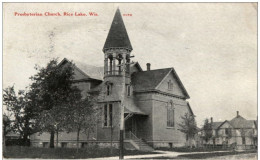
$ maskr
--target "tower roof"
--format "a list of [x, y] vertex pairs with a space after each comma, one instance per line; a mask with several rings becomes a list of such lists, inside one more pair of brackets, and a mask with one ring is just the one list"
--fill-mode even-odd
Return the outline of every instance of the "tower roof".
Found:
[[118, 8], [116, 12], [110, 28], [105, 44], [103, 48], [103, 52], [105, 49], [114, 48], [125, 48], [131, 50], [132, 50], [131, 42], [130, 41], [124, 24], [119, 8]]

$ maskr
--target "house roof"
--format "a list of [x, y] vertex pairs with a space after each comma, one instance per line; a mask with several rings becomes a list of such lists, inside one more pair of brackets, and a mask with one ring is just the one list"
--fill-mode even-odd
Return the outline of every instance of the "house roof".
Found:
[[21, 136], [17, 133], [13, 132], [9, 132], [9, 134], [8, 132], [6, 136], [9, 137], [17, 137]]
[[177, 80], [186, 98], [189, 98], [189, 96], [186, 90], [183, 85], [174, 69], [175, 68], [163, 68], [165, 69], [160, 69], [154, 70], [144, 71], [133, 73], [131, 77], [131, 81], [133, 86], [134, 91], [143, 91], [154, 90], [163, 80], [169, 73], [169, 72], [173, 72], [173, 73]]
[[190, 111], [193, 116], [194, 114], [190, 106], [189, 101], [187, 104], [188, 108]]
[[137, 107], [135, 103], [132, 101], [126, 101], [126, 105], [125, 108], [124, 113], [131, 113], [141, 115], [149, 115], [145, 113], [138, 108], [140, 107]]
[[160, 69], [147, 71], [137, 72], [133, 73], [131, 77], [133, 79], [131, 79], [134, 90], [135, 91], [148, 90], [155, 89], [157, 86], [163, 79], [171, 70], [173, 68], [167, 68], [163, 69]]
[[255, 125], [255, 121], [253, 120], [247, 120], [241, 116], [239, 115], [237, 116], [228, 122], [235, 128], [251, 128]]
[[[86, 78], [89, 79], [103, 80], [103, 67], [99, 67], [88, 65], [84, 63], [78, 61], [74, 61], [73, 59], [73, 61], [75, 64], [75, 69], [76, 69], [84, 75], [85, 75]], [[61, 65], [62, 65], [66, 63], [71, 62], [66, 58], [65, 58], [58, 64]]]
[[124, 24], [119, 8], [118, 8], [116, 12], [110, 28], [108, 35], [103, 48], [103, 52], [105, 49], [116, 48], [125, 48], [131, 50], [132, 50], [131, 42], [130, 41]]
[[236, 129], [243, 128], [252, 128], [253, 126], [257, 127], [256, 122], [255, 120], [247, 120], [241, 116], [239, 115], [237, 116], [231, 120], [230, 121], [226, 120], [223, 122], [213, 122], [212, 125], [212, 129], [216, 129], [220, 128], [223, 124], [228, 123], [234, 128], [238, 128]]
[[132, 68], [136, 67], [138, 70], [139, 71], [143, 71], [143, 70], [138, 62], [134, 62], [133, 64], [130, 64], [130, 70], [132, 74], [133, 70]]
[[212, 122], [212, 129], [218, 129], [223, 123], [224, 122]]

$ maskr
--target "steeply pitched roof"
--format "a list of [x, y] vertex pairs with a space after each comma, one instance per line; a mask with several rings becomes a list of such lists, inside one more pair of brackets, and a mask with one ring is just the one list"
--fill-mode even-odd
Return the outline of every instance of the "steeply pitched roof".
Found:
[[130, 42], [125, 26], [119, 9], [117, 9], [108, 34], [106, 41], [103, 48], [103, 52], [105, 49], [114, 48], [126, 48], [130, 50], [132, 50], [131, 42]]
[[[86, 76], [86, 78], [101, 80], [103, 80], [103, 67], [99, 67], [88, 65], [85, 64], [77, 61], [71, 61], [76, 64], [75, 65], [75, 66], [77, 70]], [[67, 59], [65, 58], [58, 64], [61, 65], [62, 65], [66, 63], [71, 62]]]
[[163, 79], [171, 70], [173, 68], [167, 68], [163, 69], [153, 70], [148, 71], [136, 72], [132, 74], [131, 79], [134, 90], [135, 91], [139, 91], [155, 89], [157, 86]]
[[213, 122], [212, 125], [212, 129], [219, 129], [217, 128], [221, 126], [220, 125], [224, 122]]
[[241, 116], [239, 115], [237, 116], [228, 122], [235, 128], [251, 128], [255, 125], [255, 121], [253, 120], [247, 120]]
[[188, 98], [189, 98], [189, 96], [186, 90], [183, 85], [174, 69], [175, 68], [164, 68], [166, 69], [161, 69], [146, 71], [139, 72], [133, 73], [131, 77], [131, 81], [133, 86], [134, 91], [145, 91], [158, 89], [156, 87], [160, 84], [169, 73], [170, 72], [172, 72], [177, 81], [177, 82], [182, 90], [185, 97]]
[[149, 115], [144, 112], [138, 107], [137, 108], [137, 104], [135, 104], [135, 102], [131, 100], [125, 101], [126, 105], [125, 103], [125, 108], [124, 113], [131, 113], [141, 115]]
[[143, 71], [139, 63], [137, 62], [132, 63], [134, 64], [130, 64], [130, 69], [132, 74], [133, 72], [134, 67], [136, 67], [138, 71]]

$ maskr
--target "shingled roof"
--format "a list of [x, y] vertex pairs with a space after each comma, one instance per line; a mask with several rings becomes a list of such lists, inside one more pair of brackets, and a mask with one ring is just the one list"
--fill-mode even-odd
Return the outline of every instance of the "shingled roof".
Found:
[[103, 81], [103, 67], [98, 67], [90, 65], [88, 65], [84, 63], [77, 61], [73, 61], [75, 60], [70, 61], [66, 58], [65, 58], [58, 64], [60, 65], [67, 64], [65, 63], [71, 62], [75, 63], [75, 68], [80, 72], [86, 76], [86, 78], [94, 79]]
[[253, 120], [247, 120], [241, 116], [239, 115], [228, 122], [235, 128], [253, 128], [251, 127], [255, 125], [255, 121]]
[[139, 91], [143, 91], [156, 90], [156, 88], [163, 80], [169, 72], [172, 72], [180, 86], [186, 98], [189, 98], [189, 96], [186, 90], [183, 85], [174, 69], [175, 68], [166, 68], [162, 69], [152, 70], [146, 71], [136, 72], [131, 75], [131, 80], [133, 87], [134, 91], [138, 92]]
[[131, 50], [132, 50], [131, 42], [130, 41], [124, 24], [119, 8], [118, 8], [116, 12], [110, 28], [106, 41], [103, 48], [103, 52], [105, 49], [116, 48], [125, 48]]
[[131, 81], [134, 89], [134, 91], [139, 91], [155, 89], [157, 86], [163, 79], [171, 70], [173, 68], [167, 68], [163, 69], [153, 70], [148, 71], [136, 72], [132, 74], [131, 79], [132, 77]]
[[212, 122], [212, 129], [218, 129], [219, 127], [223, 122]]

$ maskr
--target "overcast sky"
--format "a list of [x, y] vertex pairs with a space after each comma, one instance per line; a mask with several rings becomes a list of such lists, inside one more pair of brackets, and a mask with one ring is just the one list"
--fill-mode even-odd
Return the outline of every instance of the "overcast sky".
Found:
[[[65, 57], [77, 61], [96, 66], [103, 66], [104, 56], [102, 51], [116, 8], [120, 8], [122, 14], [132, 14], [132, 16], [122, 16], [133, 48], [132, 54], [135, 55], [134, 61], [138, 61], [145, 71], [147, 62], [151, 63], [151, 69], [174, 67], [190, 96], [189, 101], [199, 125], [202, 125], [205, 118], [213, 117], [214, 121], [220, 121], [229, 120], [235, 117], [237, 110], [245, 119], [256, 119], [257, 113], [257, 5], [250, 3], [137, 3], [58, 3], [46, 4], [38, 3], [31, 4], [19, 3], [5, 4], [3, 9], [4, 13], [3, 18], [4, 35], [3, 52], [3, 89], [14, 84], [16, 89], [24, 89], [30, 82], [29, 77], [35, 73], [34, 67], [35, 63], [44, 66], [51, 59], [57, 57], [61, 60]], [[92, 17], [88, 16], [82, 17], [73, 16], [69, 17], [62, 16], [58, 17], [46, 16], [38, 17], [14, 16], [14, 12], [22, 13], [67, 12], [96, 12], [99, 16]]]

